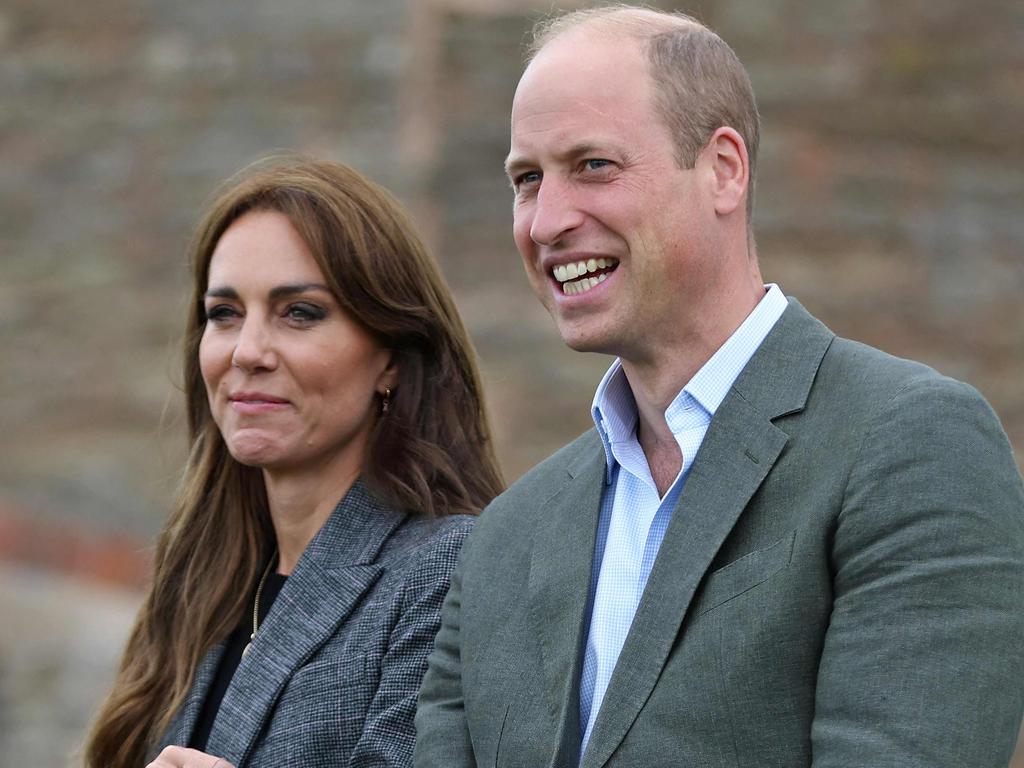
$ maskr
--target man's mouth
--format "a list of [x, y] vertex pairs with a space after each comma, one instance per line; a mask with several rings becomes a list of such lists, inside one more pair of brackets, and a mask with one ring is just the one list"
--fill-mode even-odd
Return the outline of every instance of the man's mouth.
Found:
[[565, 295], [578, 295], [588, 291], [607, 279], [608, 275], [618, 266], [618, 260], [611, 258], [589, 258], [591, 259], [553, 266], [552, 275], [560, 284], [562, 290]]

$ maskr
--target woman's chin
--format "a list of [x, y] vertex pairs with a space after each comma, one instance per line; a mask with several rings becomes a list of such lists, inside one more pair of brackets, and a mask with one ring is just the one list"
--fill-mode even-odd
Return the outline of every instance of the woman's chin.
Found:
[[243, 465], [256, 468], [266, 468], [284, 462], [286, 458], [279, 446], [270, 441], [245, 439], [227, 442], [228, 451], [237, 462]]

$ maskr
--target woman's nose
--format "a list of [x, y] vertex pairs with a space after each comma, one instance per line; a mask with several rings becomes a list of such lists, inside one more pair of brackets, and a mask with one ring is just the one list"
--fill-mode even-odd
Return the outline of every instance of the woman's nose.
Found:
[[271, 370], [277, 366], [277, 356], [274, 350], [272, 334], [265, 324], [257, 318], [247, 317], [243, 323], [236, 340], [236, 344], [232, 356], [232, 365], [248, 373], [253, 373], [263, 370]]

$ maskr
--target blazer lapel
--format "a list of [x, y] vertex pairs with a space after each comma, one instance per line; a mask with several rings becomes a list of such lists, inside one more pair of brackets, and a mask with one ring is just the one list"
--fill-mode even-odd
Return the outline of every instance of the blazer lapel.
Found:
[[208, 742], [208, 751], [224, 758], [240, 768], [245, 764], [281, 692], [292, 674], [330, 638], [380, 576], [382, 568], [373, 563], [383, 544], [405, 517], [383, 506], [358, 482], [348, 493], [307, 548], [273, 604], [248, 653], [237, 669], [222, 702]]
[[771, 419], [803, 409], [817, 368], [834, 335], [791, 299], [790, 305], [738, 379], [713, 418], [676, 507], [611, 680], [581, 766], [585, 768], [598, 768], [606, 763], [625, 736], [655, 686], [676, 639], [691, 600], [708, 567], [748, 503], [780, 455], [789, 437]]
[[557, 729], [549, 735], [554, 739], [550, 753], [554, 755], [551, 765], [576, 765], [579, 744], [578, 695], [584, 617], [590, 588], [591, 568], [593, 558], [602, 491], [605, 483], [606, 462], [600, 441], [595, 432], [591, 443], [581, 451], [580, 457], [570, 466], [566, 484], [544, 503], [543, 523], [534, 533], [528, 587], [533, 631], [540, 643], [545, 691]]

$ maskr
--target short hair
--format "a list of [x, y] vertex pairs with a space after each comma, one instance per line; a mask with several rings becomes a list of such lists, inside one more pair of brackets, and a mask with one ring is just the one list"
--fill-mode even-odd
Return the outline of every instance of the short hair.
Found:
[[534, 27], [527, 49], [528, 63], [549, 43], [568, 32], [588, 27], [588, 31], [625, 33], [646, 47], [650, 77], [655, 88], [655, 105], [676, 147], [676, 158], [681, 168], [691, 168], [717, 128], [728, 126], [737, 131], [743, 140], [749, 157], [749, 175], [747, 201], [748, 229], [752, 219], [755, 171], [760, 132], [758, 111], [749, 75], [731, 47], [711, 29], [687, 14], [629, 5], [616, 4], [566, 12], [540, 20]]

